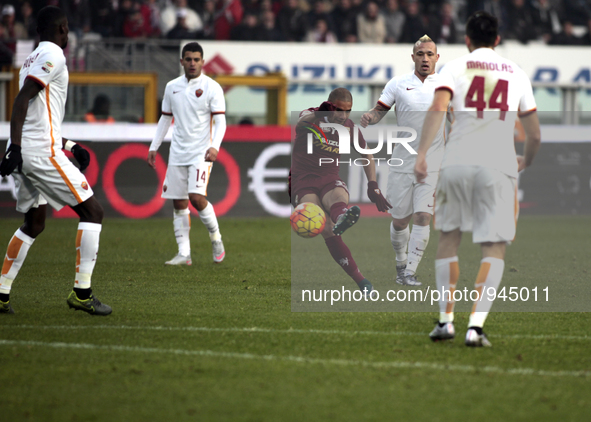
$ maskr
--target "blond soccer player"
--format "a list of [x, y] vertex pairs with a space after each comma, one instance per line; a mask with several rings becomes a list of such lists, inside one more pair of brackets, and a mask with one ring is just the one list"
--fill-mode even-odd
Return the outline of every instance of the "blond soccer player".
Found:
[[[444, 149], [444, 122], [442, 122], [427, 154], [429, 172], [423, 183], [418, 183], [414, 176], [414, 167], [416, 156], [412, 154], [401, 144], [396, 144], [391, 157], [403, 160], [401, 166], [389, 167], [387, 191], [387, 199], [392, 205], [391, 213], [390, 238], [396, 257], [396, 282], [401, 285], [416, 286], [422, 285], [415, 275], [429, 241], [434, 202], [434, 194]], [[415, 68], [413, 72], [393, 78], [386, 85], [375, 107], [361, 117], [360, 125], [364, 127], [378, 123], [394, 105], [398, 126], [414, 128], [419, 140], [425, 115], [433, 100], [435, 90], [440, 78], [435, 69], [439, 56], [436, 45], [426, 34], [414, 44], [411, 57]], [[398, 137], [411, 137], [410, 132], [399, 132]], [[413, 222], [412, 232], [408, 229], [411, 218]]]
[[[475, 285], [478, 295], [469, 318], [465, 344], [474, 347], [491, 345], [482, 328], [492, 305], [493, 292], [498, 290], [503, 275], [506, 244], [515, 237], [518, 206], [516, 191], [518, 172], [531, 165], [540, 144], [540, 129], [531, 83], [525, 73], [513, 62], [503, 58], [494, 51], [499, 42], [497, 18], [486, 12], [476, 12], [467, 20], [465, 41], [470, 53], [446, 64], [440, 73], [441, 79], [435, 90], [434, 100], [425, 119], [415, 167], [416, 178], [420, 182], [427, 178], [429, 169], [426, 155], [450, 102], [453, 108], [455, 117], [445, 151], [436, 193], [435, 228], [441, 230], [435, 264], [437, 287], [441, 294], [439, 322], [429, 335], [433, 341], [455, 338], [453, 292], [459, 277], [458, 250], [463, 232], [472, 231], [473, 242], [481, 245], [482, 258]], [[516, 156], [512, 129], [518, 115], [526, 133], [524, 156]]]

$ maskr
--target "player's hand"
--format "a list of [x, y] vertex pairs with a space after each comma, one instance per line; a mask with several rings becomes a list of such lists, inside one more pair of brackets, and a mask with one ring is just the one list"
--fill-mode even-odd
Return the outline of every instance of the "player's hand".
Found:
[[524, 156], [520, 155], [517, 155], [518, 171], [519, 172], [523, 170], [527, 167]]
[[424, 156], [422, 157], [417, 157], [417, 159], [415, 165], [414, 172], [416, 179], [418, 183], [423, 183], [427, 176], [428, 175], [427, 170], [427, 163], [425, 158]]
[[386, 212], [393, 207], [386, 199], [382, 194], [380, 190], [376, 181], [368, 181], [368, 189], [367, 193], [369, 198], [372, 202], [376, 204], [378, 211], [382, 212]]
[[361, 118], [360, 123], [361, 127], [366, 128], [370, 123], [371, 125], [372, 116], [370, 113], [364, 113]]
[[156, 157], [157, 151], [149, 151], [147, 159], [148, 165], [153, 168], [156, 168], [155, 161], [156, 163]]
[[14, 170], [18, 168], [19, 174], [22, 170], [22, 166], [23, 162], [21, 152], [21, 145], [11, 144], [5, 154], [0, 164], [0, 176], [4, 177], [10, 175]]
[[74, 157], [79, 164], [80, 168], [79, 167], [80, 172], [84, 172], [90, 164], [90, 155], [87, 150], [78, 144], [76, 144], [70, 149]]
[[207, 151], [205, 155], [205, 161], [210, 162], [215, 162], [217, 158], [218, 152], [215, 148], [211, 147], [207, 150]]

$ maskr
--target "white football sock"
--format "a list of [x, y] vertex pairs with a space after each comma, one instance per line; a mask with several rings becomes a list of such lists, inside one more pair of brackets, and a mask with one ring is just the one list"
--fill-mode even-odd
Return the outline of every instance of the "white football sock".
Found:
[[399, 231], [395, 230], [393, 223], [391, 223], [390, 228], [390, 236], [392, 245], [396, 254], [396, 259], [397, 263], [406, 263], [407, 259], [407, 246], [410, 236], [410, 232], [408, 226], [403, 230]]
[[415, 274], [418, 266], [422, 258], [429, 241], [430, 233], [430, 225], [425, 226], [413, 225], [408, 247], [408, 262], [405, 273], [407, 275], [411, 275]]
[[206, 227], [208, 229], [211, 241], [220, 240], [221, 236], [219, 229], [218, 223], [214, 209], [211, 203], [208, 202], [208, 204], [203, 210], [199, 211], [199, 216], [201, 220]]
[[13, 280], [15, 279], [26, 258], [29, 249], [35, 240], [35, 239], [25, 234], [19, 229], [17, 229], [10, 241], [7, 250], [1, 272], [0, 281], [0, 293], [5, 294], [9, 294]]
[[76, 262], [76, 274], [74, 288], [86, 289], [91, 287], [91, 278], [98, 254], [100, 234], [102, 228], [101, 224], [85, 222], [79, 222], [76, 240], [77, 259]]
[[[504, 269], [504, 260], [496, 258], [488, 257], [481, 260], [481, 265], [476, 279], [475, 288], [479, 293], [479, 299], [482, 294], [482, 300], [476, 300], [473, 305], [472, 312], [469, 319], [468, 327], [482, 327], [492, 306], [493, 302], [489, 299], [492, 294], [492, 288], [497, 296], [499, 286], [501, 282]], [[488, 293], [488, 288], [492, 287], [490, 296]]]
[[175, 237], [178, 245], [178, 250], [180, 255], [185, 256], [190, 256], [190, 229], [191, 227], [190, 212], [189, 208], [181, 210], [174, 210], [173, 223]]
[[440, 323], [453, 322], [454, 318], [454, 309], [453, 292], [455, 291], [459, 275], [459, 266], [458, 257], [454, 255], [454, 257], [435, 260], [436, 281], [437, 289], [440, 294], [439, 304], [440, 314], [439, 321]]

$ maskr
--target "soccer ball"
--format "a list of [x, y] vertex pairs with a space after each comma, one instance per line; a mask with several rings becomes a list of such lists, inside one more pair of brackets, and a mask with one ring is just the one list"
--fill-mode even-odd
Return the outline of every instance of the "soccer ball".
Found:
[[292, 228], [299, 236], [306, 238], [311, 238], [316, 236], [322, 232], [325, 226], [326, 219], [324, 211], [318, 206], [312, 203], [302, 203], [296, 207], [292, 214], [291, 213], [290, 221]]

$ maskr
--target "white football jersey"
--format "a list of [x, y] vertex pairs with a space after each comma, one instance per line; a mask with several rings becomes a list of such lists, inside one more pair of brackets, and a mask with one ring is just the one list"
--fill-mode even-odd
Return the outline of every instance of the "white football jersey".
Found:
[[515, 63], [500, 56], [491, 48], [479, 48], [467, 55], [447, 63], [440, 72], [441, 78], [436, 90], [443, 89], [450, 91], [452, 95], [452, 105], [455, 119], [447, 143], [441, 168], [458, 165], [477, 165], [496, 169], [512, 177], [517, 177], [517, 164], [514, 143], [514, 126], [518, 115], [524, 115], [537, 109], [530, 80], [525, 73]]
[[166, 87], [162, 107], [162, 113], [174, 116], [174, 123], [169, 158], [169, 165], [187, 165], [200, 162], [211, 143], [212, 122], [214, 114], [225, 114], [225, 101], [223, 91], [220, 84], [202, 73], [199, 77], [189, 80], [183, 75], [169, 82]]
[[[397, 119], [397, 126], [404, 127], [411, 127], [417, 131], [417, 139], [409, 144], [417, 151], [421, 136], [422, 128], [426, 113], [433, 100], [435, 89], [440, 78], [438, 74], [429, 75], [423, 83], [414, 72], [396, 77], [387, 83], [378, 101], [382, 106], [390, 109], [395, 103], [395, 111]], [[439, 170], [443, 156], [445, 142], [444, 137], [444, 121], [441, 126], [427, 154], [427, 165], [430, 172]], [[413, 173], [416, 159], [416, 155], [412, 154], [401, 144], [394, 146], [392, 157], [403, 159], [402, 166], [392, 167], [390, 171], [406, 173]], [[412, 135], [408, 132], [398, 132], [398, 137], [405, 138]]]
[[51, 42], [43, 41], [26, 59], [20, 71], [19, 78], [19, 89], [22, 89], [26, 79], [32, 79], [44, 88], [30, 101], [22, 132], [21, 148], [23, 154], [38, 156], [55, 156], [56, 151], [62, 150], [61, 127], [65, 111], [69, 78], [65, 57], [62, 48]]

